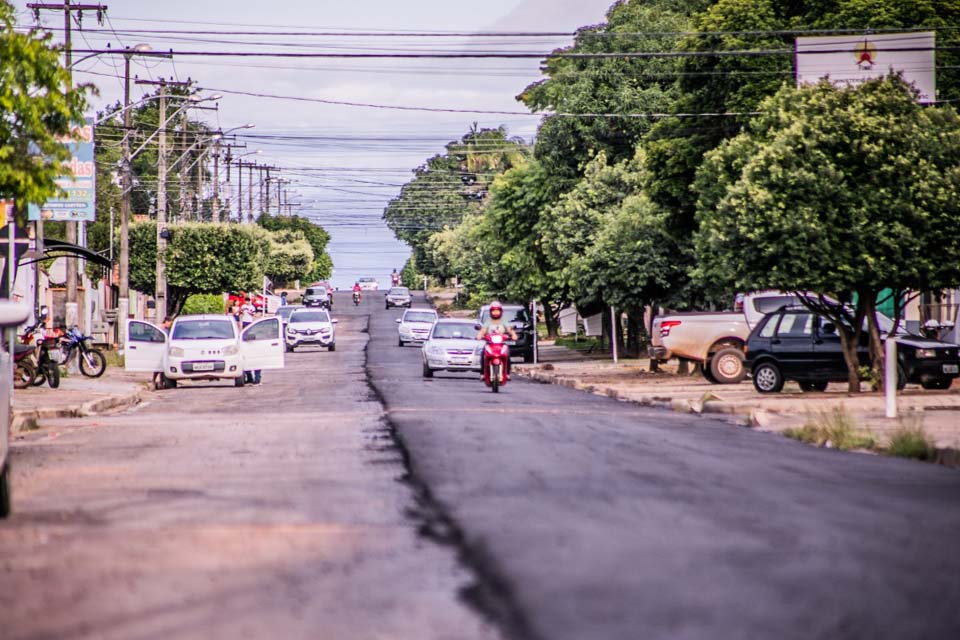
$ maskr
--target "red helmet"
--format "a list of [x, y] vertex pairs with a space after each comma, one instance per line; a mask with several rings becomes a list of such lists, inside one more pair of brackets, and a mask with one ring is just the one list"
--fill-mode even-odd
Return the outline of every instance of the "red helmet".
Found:
[[490, 304], [489, 311], [491, 317], [495, 319], [502, 317], [503, 312], [503, 308], [500, 302], [495, 301]]

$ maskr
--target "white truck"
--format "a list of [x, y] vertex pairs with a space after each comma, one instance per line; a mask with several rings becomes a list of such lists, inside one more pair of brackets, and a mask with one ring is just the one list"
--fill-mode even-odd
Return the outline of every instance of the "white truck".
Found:
[[649, 354], [652, 359], [663, 362], [675, 357], [690, 360], [700, 364], [705, 378], [716, 384], [729, 384], [741, 382], [747, 374], [744, 364], [744, 346], [752, 329], [766, 314], [785, 306], [800, 304], [798, 296], [793, 294], [780, 291], [762, 291], [737, 296], [733, 312], [689, 312], [669, 314], [655, 318], [652, 327]]

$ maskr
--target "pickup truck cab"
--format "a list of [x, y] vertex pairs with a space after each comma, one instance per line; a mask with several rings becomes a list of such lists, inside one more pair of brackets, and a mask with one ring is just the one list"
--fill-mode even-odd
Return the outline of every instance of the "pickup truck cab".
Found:
[[135, 372], [160, 372], [164, 388], [175, 388], [179, 380], [205, 380], [232, 379], [236, 387], [244, 386], [244, 371], [284, 368], [284, 348], [280, 318], [270, 317], [253, 323], [241, 331], [228, 315], [190, 315], [177, 317], [168, 333], [158, 326], [145, 321], [129, 319], [126, 324], [125, 370]]
[[737, 296], [733, 312], [690, 312], [669, 314], [654, 319], [651, 335], [650, 358], [663, 362], [675, 357], [687, 359], [701, 364], [704, 376], [711, 382], [719, 384], [729, 384], [741, 382], [747, 376], [747, 369], [744, 363], [744, 347], [752, 329], [769, 313], [786, 306], [799, 305], [799, 298], [795, 294], [778, 291], [760, 291]]

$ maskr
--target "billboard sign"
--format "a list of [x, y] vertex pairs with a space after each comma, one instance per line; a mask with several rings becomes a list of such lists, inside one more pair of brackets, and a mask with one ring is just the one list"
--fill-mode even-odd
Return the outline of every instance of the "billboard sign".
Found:
[[837, 86], [856, 86], [867, 80], [881, 77], [897, 72], [901, 73], [906, 81], [914, 86], [920, 94], [919, 103], [929, 103], [936, 100], [935, 79], [935, 32], [911, 32], [890, 34], [850, 35], [822, 37], [797, 37], [795, 46], [797, 86], [816, 83], [825, 78]]
[[93, 222], [95, 218], [95, 191], [94, 133], [93, 120], [88, 118], [85, 125], [74, 130], [74, 136], [60, 140], [71, 150], [71, 159], [65, 164], [72, 172], [60, 176], [55, 183], [63, 190], [64, 196], [50, 200], [41, 207], [31, 205], [29, 209], [29, 220], [37, 220], [41, 218], [45, 221], [78, 221]]

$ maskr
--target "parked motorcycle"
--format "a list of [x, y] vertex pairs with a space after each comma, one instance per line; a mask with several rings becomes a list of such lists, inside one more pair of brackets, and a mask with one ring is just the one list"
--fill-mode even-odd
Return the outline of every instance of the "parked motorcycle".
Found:
[[44, 326], [47, 316], [47, 307], [42, 307], [39, 319], [35, 325], [26, 329], [21, 337], [23, 344], [33, 346], [36, 363], [35, 374], [32, 384], [39, 387], [45, 382], [52, 388], [59, 388], [60, 380], [59, 361], [61, 356], [58, 345], [58, 333], [44, 331]]
[[67, 365], [76, 352], [79, 362], [79, 367], [82, 374], [88, 377], [96, 378], [102, 375], [106, 368], [106, 359], [101, 351], [87, 345], [92, 337], [83, 335], [79, 328], [74, 325], [60, 340], [61, 357], [60, 364]]
[[357, 291], [353, 291], [353, 302], [357, 307], [360, 303], [361, 299], [361, 293]]
[[483, 361], [484, 362], [483, 381], [494, 393], [498, 393], [500, 387], [506, 384], [508, 380], [507, 371], [509, 360], [509, 348], [506, 342], [506, 336], [500, 333], [487, 333], [484, 337], [485, 343]]
[[14, 363], [14, 387], [17, 389], [25, 389], [30, 387], [33, 383], [36, 376], [36, 369], [33, 358], [34, 352], [34, 346], [23, 344], [15, 344], [13, 353]]

